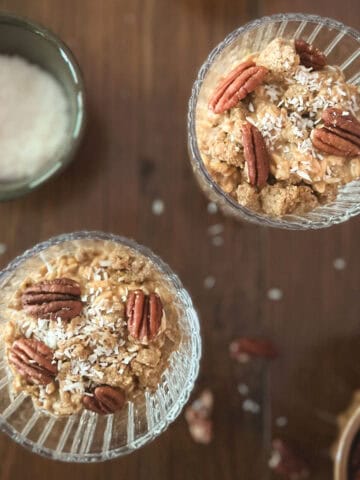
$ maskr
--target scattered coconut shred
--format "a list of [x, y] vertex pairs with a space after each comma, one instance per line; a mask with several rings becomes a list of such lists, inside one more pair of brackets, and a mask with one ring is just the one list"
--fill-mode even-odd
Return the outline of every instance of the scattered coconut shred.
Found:
[[58, 155], [67, 135], [69, 124], [68, 102], [65, 93], [53, 76], [39, 67], [17, 56], [0, 55], [0, 152], [0, 182], [5, 182], [26, 179], [33, 176]]

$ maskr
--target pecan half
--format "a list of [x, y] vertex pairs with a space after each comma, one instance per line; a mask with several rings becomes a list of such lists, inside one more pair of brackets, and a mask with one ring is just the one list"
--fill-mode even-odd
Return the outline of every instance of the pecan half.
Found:
[[300, 58], [300, 64], [308, 68], [312, 68], [314, 70], [321, 70], [327, 63], [326, 57], [323, 52], [317, 48], [301, 39], [297, 39], [295, 42], [295, 49]]
[[35, 317], [47, 319], [53, 319], [70, 320], [80, 314], [82, 309], [81, 294], [80, 285], [73, 280], [66, 278], [59, 278], [49, 281], [41, 282], [26, 288], [22, 296], [22, 304], [24, 309], [31, 315]]
[[83, 396], [82, 401], [83, 404], [86, 409], [93, 411], [99, 414], [111, 414], [122, 409], [125, 403], [126, 399], [124, 392], [121, 389], [112, 387], [108, 385], [97, 386], [93, 391], [93, 396], [85, 395]]
[[261, 358], [274, 359], [278, 357], [278, 351], [272, 342], [268, 340], [259, 338], [245, 337], [239, 337], [239, 338], [231, 342], [229, 348], [231, 356], [235, 359], [245, 364], [251, 357], [257, 357]]
[[218, 84], [209, 102], [209, 108], [218, 114], [222, 113], [236, 105], [239, 101], [243, 99], [260, 85], [269, 71], [264, 67], [258, 66], [252, 61], [248, 61], [243, 63], [242, 63], [229, 73], [227, 77]]
[[298, 480], [309, 477], [309, 473], [308, 467], [304, 460], [291, 448], [283, 441], [279, 439], [275, 439], [272, 443], [272, 454], [269, 463], [269, 467], [278, 474], [289, 480]]
[[13, 343], [9, 353], [9, 360], [20, 374], [26, 378], [29, 383], [45, 385], [51, 382], [57, 374], [57, 366], [53, 362], [53, 351], [43, 343], [34, 339], [20, 338]]
[[324, 127], [314, 129], [311, 135], [311, 139], [314, 146], [319, 150], [331, 155], [335, 155], [349, 157], [360, 155], [360, 122], [350, 112], [335, 108], [328, 108], [322, 114], [322, 119], [324, 122]]
[[242, 130], [244, 151], [244, 157], [248, 167], [249, 181], [251, 185], [261, 188], [265, 186], [270, 172], [270, 159], [264, 139], [260, 131], [255, 126], [248, 122], [242, 126]]
[[163, 309], [162, 303], [160, 297], [154, 293], [147, 295], [141, 290], [136, 290], [129, 293], [126, 306], [126, 313], [128, 321], [128, 330], [131, 336], [145, 343], [153, 339], [157, 334], [160, 328]]

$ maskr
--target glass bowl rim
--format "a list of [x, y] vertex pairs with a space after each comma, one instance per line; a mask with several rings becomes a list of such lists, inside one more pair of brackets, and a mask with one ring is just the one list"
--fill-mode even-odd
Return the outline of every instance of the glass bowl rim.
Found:
[[30, 32], [40, 37], [45, 41], [53, 45], [63, 53], [63, 64], [76, 82], [78, 89], [78, 110], [74, 127], [69, 133], [64, 143], [65, 149], [55, 164], [51, 161], [48, 167], [24, 181], [21, 185], [17, 185], [9, 190], [0, 191], [0, 202], [2, 202], [17, 198], [33, 191], [60, 173], [71, 163], [83, 137], [87, 119], [86, 96], [83, 74], [75, 55], [65, 42], [57, 35], [45, 26], [26, 17], [9, 12], [0, 12], [0, 25], [8, 25], [17, 27]]
[[[202, 159], [198, 145], [196, 130], [196, 110], [198, 99], [202, 85], [208, 72], [216, 58], [237, 38], [242, 34], [265, 24], [287, 21], [306, 21], [324, 25], [344, 32], [355, 40], [360, 43], [360, 32], [353, 28], [348, 26], [337, 20], [327, 17], [317, 15], [302, 13], [280, 13], [254, 19], [235, 29], [213, 48], [201, 66], [192, 87], [191, 94], [188, 104], [187, 127], [188, 147], [190, 151], [191, 159], [199, 169], [199, 173], [215, 194], [219, 201], [224, 198], [226, 206], [230, 208], [233, 213], [239, 214], [242, 218], [255, 224], [284, 229], [299, 229], [304, 230], [324, 228], [343, 222], [360, 213], [359, 210], [345, 212], [328, 222], [318, 222], [314, 220], [306, 219], [307, 224], [300, 227], [298, 223], [292, 222], [289, 218], [291, 214], [281, 217], [271, 217], [254, 211], [241, 205], [225, 192], [221, 188], [212, 178], [210, 174], [207, 170]], [[360, 179], [353, 182], [360, 183]], [[325, 206], [333, 205], [331, 202]], [[316, 209], [311, 212], [316, 212]]]
[[336, 446], [334, 458], [334, 480], [347, 480], [348, 476], [348, 468], [352, 446], [356, 436], [359, 432], [360, 428], [360, 406], [358, 406], [346, 423], [342, 431], [337, 445]]
[[133, 249], [153, 261], [161, 272], [168, 276], [168, 280], [177, 291], [181, 291], [182, 297], [181, 301], [183, 305], [186, 316], [190, 319], [196, 335], [191, 337], [194, 366], [192, 370], [192, 375], [188, 377], [187, 384], [179, 395], [177, 401], [167, 413], [165, 418], [152, 427], [152, 431], [145, 434], [137, 446], [135, 441], [132, 446], [125, 445], [105, 452], [87, 453], [83, 454], [67, 452], [58, 453], [54, 450], [43, 446], [37, 446], [36, 442], [24, 437], [0, 414], [0, 430], [8, 435], [12, 440], [31, 451], [45, 457], [66, 462], [86, 463], [93, 462], [99, 462], [116, 458], [130, 453], [151, 442], [167, 429], [172, 422], [178, 417], [189, 398], [199, 372], [202, 349], [201, 343], [199, 319], [189, 294], [178, 277], [164, 261], [149, 248], [138, 243], [134, 240], [127, 237], [100, 231], [92, 231], [82, 230], [58, 235], [36, 244], [13, 259], [4, 269], [0, 270], [0, 288], [13, 271], [25, 261], [50, 247], [62, 244], [68, 241], [81, 240], [97, 240], [112, 241]]

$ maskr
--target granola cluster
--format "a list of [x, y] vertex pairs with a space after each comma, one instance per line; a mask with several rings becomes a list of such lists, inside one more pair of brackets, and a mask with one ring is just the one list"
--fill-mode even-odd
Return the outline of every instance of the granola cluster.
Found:
[[305, 42], [276, 38], [264, 50], [233, 63], [230, 73], [214, 88], [206, 85], [197, 105], [197, 135], [199, 147], [204, 163], [210, 174], [223, 190], [247, 208], [273, 216], [280, 216], [290, 213], [303, 213], [334, 199], [340, 186], [360, 177], [360, 92], [356, 86], [346, 83], [343, 73], [338, 67], [326, 65], [326, 58], [321, 52]]
[[91, 245], [78, 241], [71, 253], [57, 255], [45, 252], [42, 256], [43, 261], [35, 268], [28, 269], [28, 275], [19, 282], [8, 306], [7, 313], [9, 320], [3, 331], [9, 367], [13, 376], [12, 389], [14, 393], [24, 391], [31, 395], [36, 406], [59, 415], [70, 415], [84, 408], [100, 413], [113, 413], [142, 391], [156, 389], [167, 366], [170, 354], [179, 345], [180, 335], [177, 321], [179, 314], [174, 293], [162, 274], [151, 261], [129, 248], [107, 241], [93, 241]]

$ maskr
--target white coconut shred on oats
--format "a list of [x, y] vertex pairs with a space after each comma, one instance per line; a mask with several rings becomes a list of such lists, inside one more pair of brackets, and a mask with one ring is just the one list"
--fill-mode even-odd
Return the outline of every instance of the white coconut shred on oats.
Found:
[[359, 88], [346, 82], [344, 75], [338, 67], [327, 65], [325, 56], [319, 50], [303, 41], [276, 38], [261, 51], [244, 58], [239, 57], [224, 73], [223, 79], [217, 78], [218, 84], [205, 86], [197, 104], [196, 125], [199, 148], [205, 165], [211, 175], [224, 191], [245, 207], [272, 216], [280, 216], [290, 213], [302, 213], [335, 199], [340, 186], [360, 177], [360, 95]]
[[[154, 390], [161, 381], [161, 377], [168, 364], [170, 354], [178, 345], [180, 337], [177, 321], [179, 314], [173, 290], [164, 279], [162, 274], [149, 260], [128, 248], [106, 242], [98, 243], [91, 247], [83, 246], [80, 241], [75, 253], [56, 256], [42, 253], [43, 264], [30, 272], [17, 287], [8, 309], [10, 319], [3, 333], [6, 344], [8, 363], [13, 376], [12, 389], [14, 393], [21, 391], [29, 393], [38, 407], [59, 415], [68, 415], [76, 412], [84, 407], [99, 413], [112, 413], [125, 403], [122, 398], [131, 400], [146, 389]], [[133, 303], [132, 310], [129, 301], [131, 294]]]

